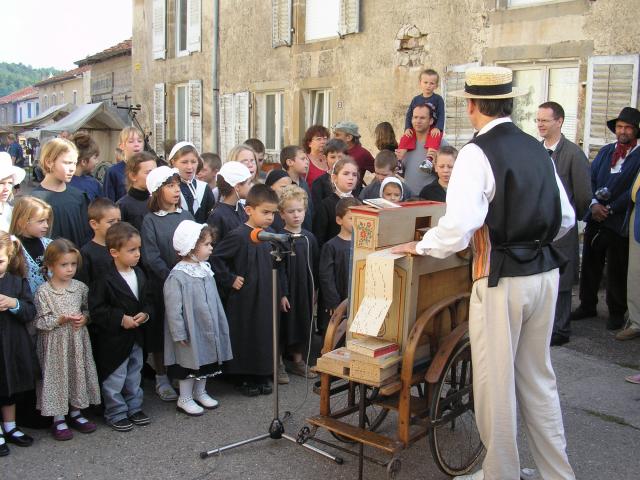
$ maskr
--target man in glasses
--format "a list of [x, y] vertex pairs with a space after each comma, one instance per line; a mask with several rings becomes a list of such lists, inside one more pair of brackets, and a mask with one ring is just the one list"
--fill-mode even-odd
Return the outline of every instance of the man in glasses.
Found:
[[[583, 218], [587, 212], [592, 198], [589, 167], [588, 159], [579, 146], [568, 140], [561, 132], [565, 117], [564, 107], [555, 102], [545, 102], [538, 107], [536, 122], [539, 134], [543, 140], [543, 144], [555, 164], [558, 175], [562, 182], [577, 219]], [[566, 235], [554, 242], [554, 246], [566, 256], [569, 261], [560, 277], [559, 288], [551, 340], [551, 346], [563, 345], [569, 341], [570, 335], [571, 292], [573, 284], [578, 280], [579, 254], [579, 244], [577, 226], [576, 224]]]

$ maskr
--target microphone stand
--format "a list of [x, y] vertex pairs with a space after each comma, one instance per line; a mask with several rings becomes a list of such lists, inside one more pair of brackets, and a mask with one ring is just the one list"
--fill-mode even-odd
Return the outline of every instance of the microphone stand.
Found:
[[[332, 455], [314, 446], [304, 443], [285, 433], [284, 425], [279, 414], [279, 392], [278, 377], [279, 354], [278, 350], [279, 340], [279, 330], [278, 326], [280, 302], [278, 298], [277, 265], [286, 255], [295, 255], [292, 244], [295, 238], [290, 238], [288, 248], [275, 241], [270, 243], [272, 247], [271, 254], [274, 258], [272, 270], [272, 331], [273, 353], [273, 417], [267, 433], [239, 441], [206, 451], [202, 451], [199, 455], [202, 460], [209, 457], [241, 446], [270, 438], [276, 440], [284, 439], [303, 447], [339, 464], [343, 464], [343, 458]], [[287, 411], [285, 417], [289, 415]]]

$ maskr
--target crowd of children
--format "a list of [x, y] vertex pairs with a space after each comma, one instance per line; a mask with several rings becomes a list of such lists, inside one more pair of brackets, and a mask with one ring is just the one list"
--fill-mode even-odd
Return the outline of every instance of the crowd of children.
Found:
[[[314, 379], [307, 358], [312, 332], [323, 333], [334, 310], [348, 297], [352, 224], [350, 208], [361, 204], [361, 200], [380, 197], [396, 203], [413, 197], [398, 174], [397, 143], [389, 123], [379, 128], [379, 148], [373, 178], [363, 190], [358, 164], [347, 153], [347, 145], [319, 126], [307, 132], [303, 146], [290, 145], [281, 149], [279, 166], [263, 176], [264, 148], [257, 139], [231, 149], [223, 165], [218, 154], [200, 153], [189, 141], [174, 144], [164, 165], [143, 149], [144, 135], [132, 126], [122, 130], [118, 146], [123, 158], [105, 173], [103, 185], [91, 175], [100, 151], [88, 134], [80, 132], [71, 140], [53, 138], [42, 147], [41, 164], [45, 177], [30, 195], [11, 199], [13, 188], [23, 180], [25, 171], [0, 158], [0, 233], [0, 404], [3, 417], [0, 456], [9, 453], [7, 442], [26, 447], [34, 441], [16, 426], [16, 402], [39, 410], [40, 415], [53, 418], [50, 431], [56, 440], [70, 440], [74, 431], [90, 434], [98, 427], [81, 412], [90, 405], [103, 404], [105, 423], [121, 433], [152, 422], [143, 410], [142, 371], [146, 361], [155, 370], [155, 393], [184, 413], [195, 417], [219, 405], [206, 391], [207, 379], [222, 372], [246, 396], [272, 393], [272, 289], [274, 262], [269, 243], [255, 243], [256, 229], [268, 229], [290, 235], [292, 255], [275, 264], [281, 319], [278, 383], [289, 383], [288, 373]], [[436, 160], [437, 184], [420, 192], [424, 198], [443, 201], [456, 152], [445, 146]], [[432, 89], [432, 72], [421, 74], [424, 101], [434, 102], [442, 119], [442, 107]]]

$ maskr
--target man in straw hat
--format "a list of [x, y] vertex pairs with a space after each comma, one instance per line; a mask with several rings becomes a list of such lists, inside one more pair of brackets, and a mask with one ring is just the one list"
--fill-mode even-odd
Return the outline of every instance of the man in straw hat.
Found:
[[549, 346], [559, 281], [559, 269], [566, 261], [550, 244], [573, 227], [575, 215], [549, 155], [542, 144], [516, 127], [510, 119], [514, 97], [523, 94], [512, 87], [512, 70], [499, 67], [478, 67], [465, 71], [465, 90], [451, 93], [467, 99], [467, 114], [478, 135], [459, 152], [448, 187], [446, 214], [421, 240], [396, 247], [393, 252], [426, 255], [443, 258], [466, 248], [471, 239], [474, 251], [472, 274], [474, 282], [470, 300], [469, 329], [472, 350], [474, 399], [476, 419], [481, 438], [488, 451], [481, 471], [457, 478], [473, 480], [515, 480], [521, 477], [517, 441], [517, 406], [526, 425], [531, 452], [543, 479], [575, 479], [565, 451], [566, 444], [555, 375], [551, 366]]

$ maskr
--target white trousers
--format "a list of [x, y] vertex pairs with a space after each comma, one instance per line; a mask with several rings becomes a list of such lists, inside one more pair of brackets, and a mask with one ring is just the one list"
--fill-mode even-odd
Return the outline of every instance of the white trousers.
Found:
[[531, 452], [541, 477], [545, 480], [576, 480], [566, 454], [566, 442], [555, 376], [551, 363], [549, 346], [558, 288], [559, 272], [555, 270], [531, 276], [502, 278], [496, 287], [488, 288], [486, 278], [476, 281], [473, 286], [470, 303], [469, 329], [472, 352], [474, 397], [476, 422], [487, 453], [483, 464], [484, 478], [488, 480], [517, 480], [521, 477], [517, 441], [517, 408], [519, 407], [524, 422]]

